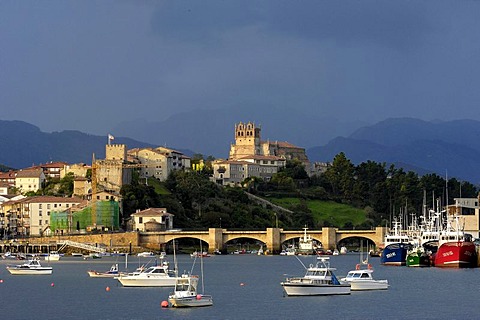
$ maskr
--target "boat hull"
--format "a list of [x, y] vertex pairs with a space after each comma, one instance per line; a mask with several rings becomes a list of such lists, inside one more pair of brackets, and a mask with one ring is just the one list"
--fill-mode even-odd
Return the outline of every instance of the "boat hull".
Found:
[[386, 280], [358, 280], [354, 281], [350, 281], [349, 283], [351, 286], [351, 290], [353, 291], [357, 291], [378, 290], [384, 290], [388, 289], [388, 281]]
[[330, 284], [318, 284], [296, 283], [282, 282], [281, 284], [285, 292], [289, 296], [307, 296], [330, 295], [347, 295], [351, 293], [351, 288], [350, 284], [340, 284], [336, 285]]
[[381, 259], [381, 263], [385, 265], [395, 265], [399, 266], [406, 265], [406, 260], [407, 252], [411, 245], [407, 243], [394, 243], [396, 244], [391, 244], [385, 247], [382, 253]]
[[178, 297], [170, 296], [168, 300], [169, 300], [170, 305], [173, 307], [201, 307], [212, 306], [213, 304], [213, 300], [212, 296], [208, 295], [195, 295], [197, 296], [182, 297]]
[[428, 256], [425, 252], [419, 251], [416, 251], [412, 252], [407, 253], [406, 264], [409, 267], [429, 267], [430, 265], [430, 256]]
[[459, 241], [454, 241], [445, 243], [444, 243], [439, 247], [434, 259], [434, 265], [437, 267], [464, 268], [470, 268], [477, 267], [477, 257], [475, 245], [473, 242]]
[[37, 269], [30, 268], [32, 269], [23, 268], [7, 267], [7, 270], [13, 275], [48, 275], [52, 274], [52, 268], [47, 267], [43, 268], [35, 268]]
[[142, 278], [126, 276], [126, 277], [119, 276], [117, 279], [123, 286], [128, 287], [175, 287], [176, 277], [166, 278], [160, 278], [148, 277]]

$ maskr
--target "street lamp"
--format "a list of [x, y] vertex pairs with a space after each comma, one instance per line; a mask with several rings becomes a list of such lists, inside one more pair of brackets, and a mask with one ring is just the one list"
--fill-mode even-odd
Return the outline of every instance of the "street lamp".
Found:
[[274, 212], [276, 224], [276, 228], [278, 228], [278, 217], [276, 212]]

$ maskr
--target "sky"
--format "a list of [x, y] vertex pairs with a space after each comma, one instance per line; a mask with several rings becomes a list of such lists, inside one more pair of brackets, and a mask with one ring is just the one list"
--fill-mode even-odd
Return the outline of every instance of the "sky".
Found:
[[243, 1], [181, 0], [164, 1], [134, 0], [44, 0], [0, 0], [0, 120], [21, 120], [37, 125], [44, 132], [76, 130], [94, 134], [106, 134], [110, 128], [131, 119], [155, 119], [162, 121], [176, 114], [201, 109], [228, 109], [244, 106], [255, 108], [279, 107], [327, 117], [374, 122], [393, 117], [411, 117], [427, 120], [480, 119], [478, 108], [480, 100], [480, 1], [417, 1], [247, 0]]

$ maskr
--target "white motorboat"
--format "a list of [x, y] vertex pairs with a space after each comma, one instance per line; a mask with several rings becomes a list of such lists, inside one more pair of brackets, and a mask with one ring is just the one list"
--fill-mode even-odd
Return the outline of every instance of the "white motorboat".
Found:
[[333, 272], [336, 268], [331, 268], [329, 264], [329, 257], [322, 257], [318, 259], [316, 265], [311, 264], [307, 269], [306, 274], [302, 277], [296, 277], [288, 278], [283, 282], [281, 284], [285, 292], [289, 296], [302, 296], [325, 295], [347, 295], [351, 293], [351, 286], [347, 283], [340, 283]]
[[118, 268], [118, 264], [113, 264], [110, 269], [109, 271], [103, 272], [92, 270], [87, 271], [90, 277], [101, 277], [106, 278], [104, 277], [109, 277], [111, 278], [120, 276], [123, 273], [120, 273]]
[[175, 288], [174, 292], [169, 295], [168, 301], [172, 307], [200, 307], [209, 306], [213, 305], [213, 299], [211, 295], [200, 294], [197, 292], [198, 280], [199, 280], [198, 276], [184, 274], [176, 280], [175, 284]]
[[[198, 293], [198, 276], [188, 274], [184, 274], [180, 277], [176, 278], [175, 287], [174, 292], [169, 295], [168, 299], [168, 303], [173, 307], [198, 307], [213, 306], [213, 299], [211, 295], [204, 295], [204, 285], [203, 262], [203, 256], [201, 255], [196, 257], [195, 256], [194, 265], [195, 265], [196, 258], [199, 257], [200, 259], [202, 282], [202, 294]], [[202, 244], [200, 241], [200, 252], [202, 252]], [[176, 256], [175, 253], [175, 248], [174, 251], [174, 256]], [[192, 268], [193, 271], [193, 265]]]
[[137, 256], [140, 257], [151, 257], [155, 256], [153, 252], [140, 252], [142, 253], [138, 253]]
[[28, 260], [26, 263], [13, 266], [7, 266], [6, 269], [13, 275], [47, 275], [52, 274], [53, 268], [48, 266], [49, 267], [45, 267], [40, 264], [40, 260], [39, 259], [35, 257], [35, 258]]
[[358, 263], [356, 269], [348, 272], [347, 276], [341, 279], [341, 283], [350, 283], [352, 291], [369, 290], [384, 290], [389, 288], [388, 280], [375, 280], [372, 275], [373, 270], [369, 264], [367, 269], [362, 269]]
[[57, 251], [52, 251], [43, 258], [47, 261], [59, 261], [61, 256]]
[[173, 270], [169, 270], [169, 266], [167, 262], [163, 262], [159, 265], [151, 266], [142, 271], [139, 271], [127, 274], [121, 274], [117, 277], [115, 277], [123, 286], [128, 287], [174, 287], [177, 279]]

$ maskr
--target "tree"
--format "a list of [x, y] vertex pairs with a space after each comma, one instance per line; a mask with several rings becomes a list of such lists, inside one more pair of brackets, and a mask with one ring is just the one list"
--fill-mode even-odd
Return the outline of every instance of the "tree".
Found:
[[335, 156], [331, 166], [327, 170], [325, 174], [332, 188], [332, 191], [334, 195], [340, 198], [343, 198], [347, 200], [351, 200], [353, 196], [354, 167], [350, 160], [346, 158], [345, 154], [342, 152]]

